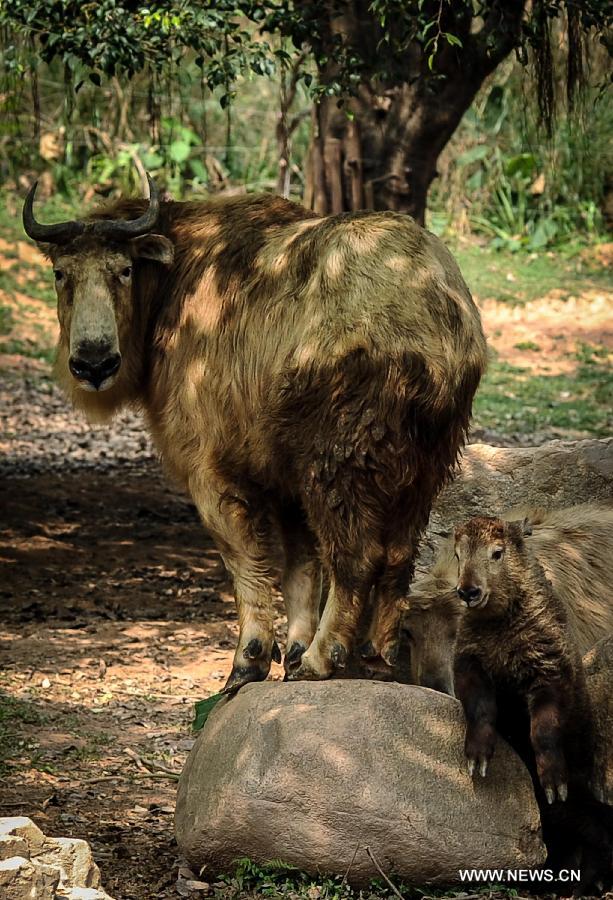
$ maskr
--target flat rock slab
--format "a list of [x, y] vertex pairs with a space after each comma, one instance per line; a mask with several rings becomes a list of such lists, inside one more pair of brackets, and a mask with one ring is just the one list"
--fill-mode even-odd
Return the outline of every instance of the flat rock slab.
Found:
[[179, 848], [196, 872], [206, 865], [206, 875], [231, 871], [237, 858], [248, 857], [261, 864], [279, 859], [309, 873], [346, 875], [351, 883], [362, 887], [381, 875], [373, 861], [408, 884], [457, 883], [460, 867], [531, 867], [545, 861], [538, 810], [527, 771], [512, 750], [501, 740], [487, 778], [469, 778], [463, 753], [464, 721], [458, 701], [421, 687], [376, 682], [335, 680], [319, 682], [249, 684], [214, 710], [192, 749], [179, 784], [175, 824]]

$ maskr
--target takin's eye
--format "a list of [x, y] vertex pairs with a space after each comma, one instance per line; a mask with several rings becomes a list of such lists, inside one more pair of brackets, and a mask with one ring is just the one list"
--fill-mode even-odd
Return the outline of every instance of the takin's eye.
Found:
[[491, 557], [494, 560], [499, 560], [502, 558], [503, 554], [503, 550], [501, 549], [497, 549], [492, 552]]
[[130, 279], [132, 275], [132, 266], [126, 266], [121, 270], [120, 275], [123, 279]]
[[61, 282], [65, 279], [65, 274], [63, 270], [59, 269], [54, 269], [54, 275], [56, 283], [60, 283]]

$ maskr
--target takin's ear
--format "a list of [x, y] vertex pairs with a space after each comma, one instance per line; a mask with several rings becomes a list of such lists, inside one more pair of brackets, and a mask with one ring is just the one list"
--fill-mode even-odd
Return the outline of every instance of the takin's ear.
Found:
[[52, 260], [52, 253], [54, 245], [49, 243], [36, 242], [36, 246], [43, 256], [48, 260]]
[[174, 259], [174, 246], [170, 240], [163, 235], [153, 234], [149, 234], [132, 239], [129, 243], [130, 252], [133, 258], [149, 259], [160, 263], [166, 266], [170, 266]]
[[526, 516], [522, 522], [521, 529], [522, 527], [522, 534], [525, 536], [529, 536], [533, 534], [533, 530], [532, 523]]
[[526, 520], [522, 521], [517, 520], [510, 522], [506, 522], [504, 528], [505, 538], [508, 540], [520, 550], [524, 545], [524, 536], [528, 533], [532, 533], [524, 530]]

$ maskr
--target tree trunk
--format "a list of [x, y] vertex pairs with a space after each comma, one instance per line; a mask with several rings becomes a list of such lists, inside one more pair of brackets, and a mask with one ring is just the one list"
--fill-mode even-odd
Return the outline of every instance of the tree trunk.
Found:
[[323, 214], [362, 209], [391, 210], [409, 214], [423, 225], [429, 187], [436, 174], [438, 156], [449, 139], [472, 100], [472, 96], [454, 98], [454, 102], [441, 109], [436, 97], [420, 97], [415, 87], [405, 84], [380, 96], [365, 88], [349, 104], [351, 119], [344, 108], [338, 109], [336, 98], [325, 97], [315, 108], [313, 144], [309, 158], [308, 180], [314, 184], [313, 192], [307, 189], [307, 197], [316, 212]]
[[[433, 75], [422, 47], [414, 42], [405, 51], [406, 59], [394, 61], [396, 76], [393, 82], [382, 83], [375, 78], [364, 79], [353, 96], [340, 108], [336, 96], [324, 96], [314, 108], [312, 144], [307, 162], [305, 203], [322, 215], [360, 209], [391, 210], [409, 214], [423, 225], [429, 187], [436, 176], [438, 158], [485, 79], [511, 50], [519, 33], [523, 3], [517, 0], [512, 4], [493, 4], [491, 14], [477, 33], [470, 33], [473, 25], [464, 5], [461, 19], [451, 4], [439, 7], [453, 21], [439, 22], [439, 26], [462, 38], [462, 49], [449, 45], [442, 37], [436, 55]], [[327, 22], [319, 22], [323, 30], [327, 27], [330, 47], [339, 36], [376, 72], [378, 55], [382, 52], [378, 27], [364, 0], [345, 0], [331, 12]], [[333, 64], [327, 63], [319, 72], [320, 82], [328, 85], [336, 79], [338, 71]], [[498, 31], [506, 37], [492, 42], [490, 34]]]

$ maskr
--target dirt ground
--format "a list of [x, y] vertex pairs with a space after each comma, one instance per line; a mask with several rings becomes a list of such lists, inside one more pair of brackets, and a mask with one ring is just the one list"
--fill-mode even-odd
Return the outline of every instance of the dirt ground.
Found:
[[[178, 861], [172, 825], [176, 779], [192, 743], [190, 727], [194, 702], [219, 690], [229, 672], [238, 626], [223, 564], [199, 523], [193, 506], [167, 484], [138, 419], [127, 414], [110, 430], [93, 431], [77, 419], [45, 377], [49, 365], [16, 352], [0, 359], [0, 486], [2, 510], [0, 532], [0, 815], [30, 815], [48, 835], [85, 837], [92, 845], [106, 891], [119, 900], [144, 900], [177, 896]], [[543, 364], [558, 372], [568, 365], [568, 352], [584, 339], [611, 346], [610, 308], [599, 295], [578, 298], [574, 305], [551, 298], [517, 309], [488, 300], [483, 309], [486, 329], [498, 353], [510, 363], [534, 365], [534, 357], [520, 347], [527, 339], [543, 346]], [[41, 320], [49, 347], [54, 342], [54, 315], [38, 316], [40, 302], [21, 298], [14, 311], [32, 307], [31, 318], [15, 315], [16, 341], [38, 341]], [[279, 600], [278, 635], [282, 637], [283, 622]], [[282, 677], [281, 666], [273, 666], [273, 678]], [[3, 294], [3, 303], [16, 303], [13, 295]]]
[[175, 896], [176, 854], [171, 833], [176, 780], [165, 772], [178, 773], [191, 746], [190, 726], [193, 702], [219, 690], [228, 673], [236, 632], [235, 616], [222, 563], [202, 531], [192, 507], [170, 493], [151, 462], [140, 471], [111, 477], [77, 469], [57, 479], [46, 474], [8, 480], [3, 491], [5, 510], [0, 542], [2, 568], [0, 630], [2, 666], [0, 690], [15, 703], [4, 744], [9, 758], [5, 761], [0, 802], [0, 814], [28, 814], [49, 834], [78, 836], [90, 840], [107, 890], [118, 899]]

